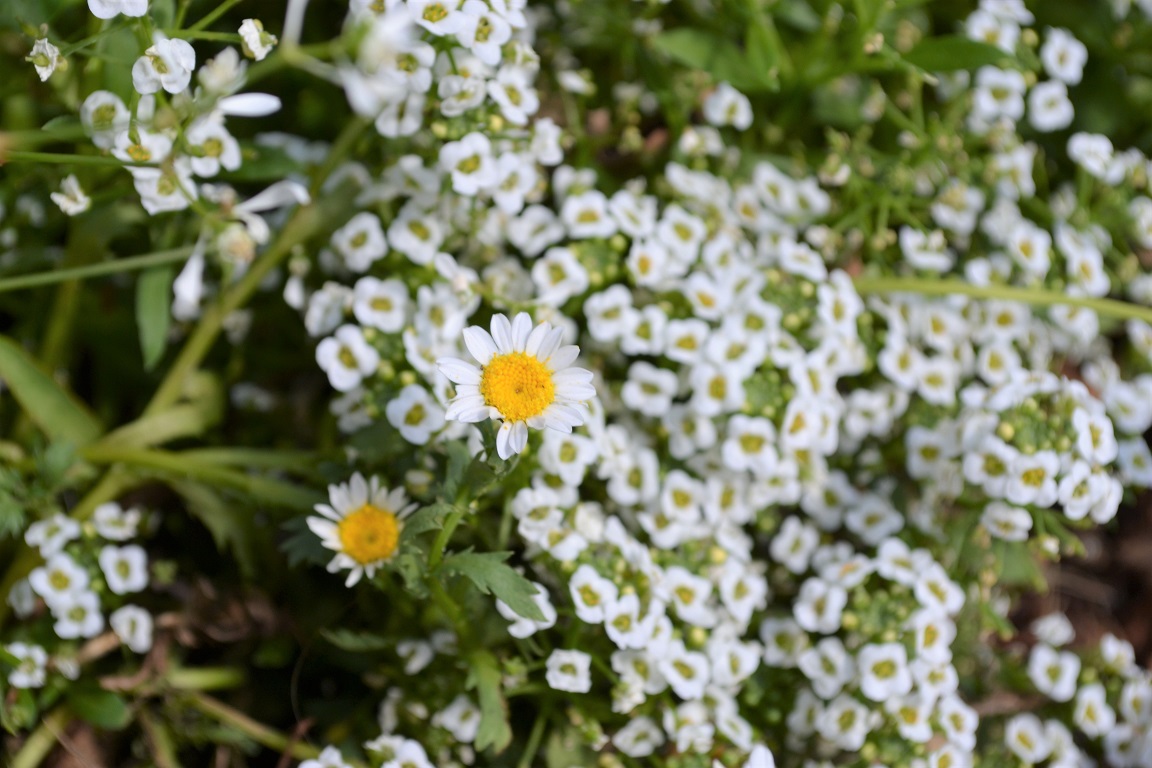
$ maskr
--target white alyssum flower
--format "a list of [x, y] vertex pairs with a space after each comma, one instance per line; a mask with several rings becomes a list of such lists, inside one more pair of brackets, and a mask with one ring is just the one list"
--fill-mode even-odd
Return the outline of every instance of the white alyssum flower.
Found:
[[137, 545], [132, 544], [121, 547], [107, 545], [101, 549], [98, 559], [108, 587], [114, 594], [122, 595], [140, 591], [147, 587], [149, 579], [147, 554], [143, 548]]
[[388, 243], [379, 218], [375, 213], [361, 212], [352, 217], [347, 223], [332, 235], [332, 246], [340, 255], [348, 269], [358, 274], [366, 272], [374, 262], [384, 257], [388, 249]]
[[1069, 31], [1061, 28], [1051, 28], [1046, 31], [1044, 42], [1040, 49], [1040, 58], [1045, 70], [1051, 77], [1068, 85], [1076, 85], [1080, 83], [1088, 56], [1087, 47]]
[[729, 125], [741, 131], [745, 130], [751, 126], [753, 118], [753, 114], [750, 102], [747, 97], [726, 82], [722, 82], [719, 86], [708, 95], [703, 104], [703, 115], [708, 122], [716, 126], [722, 126]]
[[88, 589], [90, 578], [87, 571], [83, 568], [66, 552], [60, 551], [48, 558], [45, 564], [34, 569], [28, 576], [28, 582], [35, 593], [45, 600], [50, 607], [60, 604], [74, 594]]
[[478, 192], [492, 188], [498, 181], [498, 169], [493, 157], [491, 142], [483, 133], [473, 132], [466, 135], [460, 140], [444, 144], [439, 153], [439, 163], [442, 169], [451, 176], [453, 190], [458, 194], [470, 197], [475, 196]]
[[344, 760], [342, 755], [337, 747], [329, 745], [324, 748], [317, 758], [306, 760], [300, 764], [300, 768], [352, 768]]
[[61, 181], [60, 191], [50, 193], [50, 198], [67, 216], [75, 216], [90, 209], [91, 205], [91, 200], [81, 187], [77, 178], [74, 174], [70, 174]]
[[323, 339], [318, 345], [316, 351], [316, 359], [319, 366], [327, 373], [331, 386], [338, 391], [347, 392], [360, 385], [363, 380], [374, 372], [379, 364], [380, 358], [378, 351], [365, 340], [363, 332], [359, 326], [348, 324], [338, 327], [333, 336]]
[[137, 92], [143, 95], [156, 93], [162, 89], [171, 94], [180, 93], [188, 87], [195, 64], [195, 51], [189, 43], [183, 40], [168, 38], [157, 30], [153, 35], [153, 43], [136, 62], [132, 69], [133, 86]]
[[113, 92], [98, 89], [85, 98], [80, 110], [80, 118], [86, 132], [98, 148], [107, 150], [114, 146], [117, 136], [128, 128], [131, 116], [122, 99]]
[[466, 696], [462, 694], [456, 697], [447, 707], [434, 715], [431, 720], [432, 724], [447, 729], [457, 741], [463, 744], [469, 744], [473, 742], [479, 729], [481, 714], [479, 707]]
[[575, 693], [586, 693], [591, 690], [592, 681], [590, 672], [591, 662], [591, 656], [579, 650], [555, 649], [546, 660], [546, 680], [551, 689]]
[[19, 642], [14, 642], [5, 646], [5, 650], [17, 659], [17, 665], [8, 673], [8, 682], [13, 688], [24, 689], [39, 688], [44, 685], [46, 678], [46, 670], [48, 658], [46, 650], [38, 645]]
[[88, 6], [93, 15], [100, 19], [109, 19], [119, 14], [130, 17], [139, 17], [145, 15], [148, 9], [148, 0], [88, 0]]
[[1077, 689], [1077, 681], [1081, 666], [1080, 658], [1076, 654], [1066, 651], [1058, 651], [1043, 643], [1038, 643], [1031, 651], [1028, 662], [1028, 674], [1034, 686], [1041, 692], [1058, 702], [1065, 702], [1072, 699]]
[[262, 61], [272, 50], [278, 42], [277, 37], [266, 32], [261, 21], [257, 19], [245, 19], [239, 28], [244, 54], [257, 61]]
[[53, 615], [56, 620], [53, 631], [62, 639], [90, 638], [100, 633], [105, 627], [104, 617], [101, 612], [99, 596], [93, 591], [85, 589], [69, 593], [51, 606]]
[[385, 414], [390, 424], [399, 431], [402, 437], [409, 442], [416, 445], [426, 445], [433, 433], [445, 425], [444, 410], [425, 388], [417, 384], [411, 384], [404, 387], [385, 407]]
[[307, 526], [321, 539], [322, 545], [336, 553], [326, 569], [332, 573], [345, 569], [349, 570], [345, 586], [352, 587], [364, 576], [372, 579], [377, 569], [394, 557], [398, 547], [404, 519], [416, 509], [416, 504], [409, 504], [403, 487], [391, 490], [381, 485], [377, 477], [367, 479], [355, 472], [346, 484], [329, 485], [329, 504], [316, 504], [315, 509], [322, 516], [307, 518]]
[[352, 310], [357, 320], [362, 326], [374, 328], [387, 333], [397, 333], [403, 329], [407, 319], [410, 297], [407, 286], [401, 281], [395, 278], [384, 280], [365, 275], [356, 282], [353, 289]]
[[511, 321], [503, 314], [494, 315], [490, 333], [477, 325], [463, 331], [465, 345], [480, 367], [456, 358], [442, 358], [437, 361], [438, 369], [456, 385], [456, 395], [449, 404], [446, 419], [472, 423], [492, 418], [502, 421], [497, 437], [497, 452], [503, 460], [523, 451], [527, 443], [528, 428], [539, 429], [547, 428], [567, 433], [586, 420], [580, 404], [595, 397], [591, 371], [571, 366], [580, 351], [575, 345], [562, 345], [563, 330], [545, 322], [535, 326], [527, 313], [520, 313]]
[[80, 524], [71, 518], [59, 512], [46, 519], [37, 521], [28, 526], [24, 538], [28, 546], [37, 548], [42, 557], [49, 558], [62, 551], [65, 545], [79, 537], [81, 530]]
[[857, 660], [860, 690], [863, 694], [874, 701], [883, 702], [896, 697], [904, 696], [911, 692], [913, 683], [904, 646], [899, 643], [866, 644], [858, 651]]
[[27, 58], [29, 62], [33, 63], [35, 69], [42, 82], [47, 81], [61, 61], [59, 48], [51, 43], [45, 38], [37, 39]]
[[112, 613], [109, 617], [109, 625], [124, 644], [135, 653], [147, 653], [152, 646], [154, 622], [150, 612], [138, 606], [129, 604], [123, 606]]

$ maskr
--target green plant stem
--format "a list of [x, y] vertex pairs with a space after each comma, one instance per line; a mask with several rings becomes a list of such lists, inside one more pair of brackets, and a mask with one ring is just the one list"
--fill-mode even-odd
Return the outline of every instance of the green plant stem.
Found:
[[1137, 319], [1152, 323], [1152, 308], [1112, 299], [1073, 296], [1049, 290], [1000, 285], [978, 286], [959, 280], [946, 280], [888, 277], [857, 277], [853, 282], [859, 294], [916, 293], [923, 295], [963, 295], [978, 299], [1014, 301], [1039, 306], [1068, 305], [1090, 309], [1101, 315], [1121, 319]]
[[198, 21], [187, 29], [190, 31], [196, 31], [205, 29], [242, 0], [224, 0], [219, 6], [204, 16]]
[[213, 667], [211, 668], [175, 668], [168, 671], [164, 676], [165, 683], [172, 688], [184, 691], [200, 691], [230, 689], [242, 686], [247, 679], [244, 669], [233, 667]]
[[46, 758], [58, 741], [59, 737], [64, 730], [71, 717], [71, 713], [66, 706], [60, 706], [53, 710], [41, 720], [39, 725], [28, 738], [13, 758], [9, 768], [36, 768]]
[[430, 551], [428, 563], [430, 572], [435, 571], [442, 561], [448, 544], [455, 530], [468, 510], [456, 504], [447, 518], [444, 525], [437, 534]]
[[106, 261], [100, 263], [12, 277], [0, 278], [0, 293], [52, 284], [141, 270], [155, 266], [176, 263], [186, 260], [193, 251], [193, 246], [179, 248]]
[[240, 35], [236, 33], [213, 32], [172, 29], [164, 31], [169, 37], [190, 40], [203, 40], [223, 42], [239, 43], [243, 40]]
[[222, 329], [225, 318], [234, 311], [242, 307], [256, 291], [268, 273], [289, 255], [292, 249], [316, 232], [324, 223], [323, 216], [315, 204], [298, 209], [285, 226], [279, 237], [267, 251], [258, 258], [251, 268], [241, 279], [226, 290], [219, 301], [205, 309], [200, 321], [184, 346], [142, 414], [147, 417], [165, 409], [180, 398], [186, 379], [193, 374], [216, 340]]
[[313, 746], [292, 740], [282, 733], [251, 718], [244, 713], [211, 697], [201, 693], [193, 692], [184, 697], [185, 702], [198, 711], [243, 733], [254, 741], [267, 748], [289, 754], [298, 760], [305, 760], [317, 757], [320, 751]]
[[530, 768], [534, 761], [539, 748], [550, 712], [552, 699], [549, 698], [538, 713], [521, 757], [516, 768]]
[[180, 765], [170, 731], [166, 724], [158, 720], [147, 707], [143, 707], [137, 711], [137, 717], [152, 748], [152, 756], [158, 768], [180, 768]]
[[181, 453], [101, 444], [96, 444], [83, 449], [81, 454], [85, 460], [100, 464], [124, 464], [180, 478], [193, 478], [231, 488], [268, 503], [304, 511], [311, 510], [316, 499], [304, 489], [273, 479], [250, 475], [236, 470], [192, 460]]
[[10, 162], [22, 162], [45, 163], [72, 165], [95, 165], [113, 167], [144, 167], [159, 168], [159, 163], [123, 161], [112, 156], [57, 153], [17, 150], [9, 150], [0, 155], [0, 165]]

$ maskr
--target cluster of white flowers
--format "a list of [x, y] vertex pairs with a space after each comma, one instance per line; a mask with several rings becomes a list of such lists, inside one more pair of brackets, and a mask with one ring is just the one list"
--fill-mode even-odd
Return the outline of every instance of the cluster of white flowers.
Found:
[[[53, 621], [52, 631], [60, 641], [93, 638], [109, 627], [127, 648], [137, 653], [146, 653], [152, 647], [153, 617], [147, 610], [126, 600], [148, 588], [150, 578], [147, 552], [140, 545], [128, 542], [137, 536], [142, 514], [137, 508], [124, 509], [114, 501], [96, 507], [90, 523], [82, 524], [60, 513], [30, 524], [25, 534], [25, 542], [45, 560], [10, 591], [7, 599], [17, 617], [28, 619], [40, 615], [45, 605]], [[8, 675], [10, 684], [21, 688], [44, 686], [49, 657], [43, 646], [15, 643], [7, 646], [9, 652], [21, 659], [21, 665]], [[59, 672], [74, 679], [80, 671], [69, 657], [60, 657], [50, 660]], [[107, 602], [119, 604], [106, 618]]]
[[[1106, 523], [1116, 514], [1124, 488], [1152, 484], [1152, 455], [1139, 435], [1152, 421], [1147, 375], [1124, 381], [1091, 310], [1065, 305], [1040, 313], [1012, 301], [894, 295], [863, 299], [839, 262], [845, 235], [829, 226], [852, 168], [810, 176], [766, 160], [742, 166], [720, 130], [748, 128], [752, 115], [749, 99], [726, 83], [701, 97], [704, 126], [689, 127], [662, 174], [604, 193], [594, 170], [563, 165], [556, 128], [549, 119], [532, 120], [537, 62], [521, 19], [502, 3], [409, 1], [376, 15], [358, 7], [348, 22], [359, 52], [340, 72], [350, 103], [389, 139], [429, 127], [435, 139], [361, 180], [360, 211], [334, 233], [320, 261], [324, 284], [308, 289], [303, 272], [292, 286], [332, 387], [345, 394], [332, 404], [346, 432], [366, 427], [380, 412], [403, 439], [423, 447], [477, 435], [462, 424], [506, 413], [488, 385], [491, 356], [522, 349], [529, 327], [488, 333], [469, 325], [490, 312], [528, 310], [542, 329], [556, 327], [598, 375], [586, 411], [529, 443], [527, 432], [500, 444], [501, 458], [527, 451], [533, 466], [509, 503], [544, 620], [529, 619], [498, 603], [513, 638], [546, 633], [567, 614], [592, 627], [548, 652], [542, 675], [552, 689], [579, 695], [610, 686], [617, 723], [588, 731], [588, 744], [640, 759], [667, 750], [708, 754], [720, 744], [750, 755], [766, 733], [739, 702], [747, 682], [778, 668], [803, 675], [787, 721], [789, 749], [852, 753], [893, 738], [919, 749], [917, 766], [970, 765], [979, 718], [961, 697], [952, 646], [971, 567], [909, 544], [940, 533], [951, 509], [965, 510], [973, 528], [1014, 543], [1050, 526], [1053, 507], [1072, 523]], [[1115, 282], [1116, 235], [1076, 217], [1068, 189], [1055, 190], [1046, 227], [1020, 212], [1038, 194], [1032, 177], [1040, 149], [1016, 135], [1028, 91], [1022, 73], [985, 67], [976, 74], [968, 125], [990, 168], [984, 179], [917, 170], [914, 183], [929, 218], [891, 233], [898, 272], [961, 275], [973, 286], [1060, 284], [1072, 297], [1145, 289]], [[1086, 51], [1067, 30], [1048, 29], [1038, 57], [1051, 80], [1034, 86], [1028, 102], [1035, 130], [1059, 130], [1075, 116], [1054, 117], [1083, 72]], [[965, 24], [970, 36], [1013, 50], [1032, 15], [1016, 2], [987, 2]], [[1069, 158], [1105, 185], [1129, 179], [1145, 161], [1130, 151], [1121, 158], [1078, 133], [1068, 143]], [[1152, 238], [1152, 203], [1132, 195], [1130, 236]], [[482, 49], [471, 36], [477, 15], [488, 17], [497, 47]], [[415, 640], [404, 656], [418, 670], [441, 651]], [[1147, 358], [1152, 351], [1152, 330], [1132, 321], [1127, 336]], [[1056, 355], [1079, 364], [1083, 381], [1048, 371]], [[517, 83], [523, 115], [496, 93], [505, 81]], [[919, 490], [894, 496], [896, 472], [907, 473]], [[441, 725], [475, 704], [458, 700], [436, 717]], [[608, 679], [592, 662], [605, 648], [614, 677]], [[481, 368], [454, 361], [465, 344]]]
[[1033, 622], [1032, 630], [1039, 640], [1029, 653], [1027, 667], [1028, 676], [1037, 690], [1053, 702], [1066, 706], [1069, 712], [1065, 717], [1044, 719], [1032, 713], [1015, 715], [1005, 723], [1004, 736], [1007, 748], [1025, 763], [1036, 764], [1045, 761], [1052, 766], [1078, 766], [1087, 764], [1086, 757], [1077, 745], [1077, 737], [1102, 745], [1108, 764], [1120, 768], [1136, 768], [1152, 762], [1152, 673], [1136, 664], [1132, 644], [1111, 634], [1104, 634], [1089, 658], [1095, 662], [1091, 668], [1074, 651], [1061, 649], [1074, 640], [1074, 630], [1064, 615], [1056, 612]]

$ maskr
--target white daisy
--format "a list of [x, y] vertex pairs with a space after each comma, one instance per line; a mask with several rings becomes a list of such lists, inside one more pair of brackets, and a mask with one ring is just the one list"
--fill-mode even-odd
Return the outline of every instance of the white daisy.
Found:
[[456, 385], [456, 397], [449, 403], [446, 419], [470, 423], [492, 418], [503, 422], [497, 434], [497, 452], [503, 460], [523, 451], [527, 443], [528, 427], [539, 429], [547, 427], [565, 433], [585, 422], [579, 404], [595, 396], [591, 371], [571, 366], [580, 351], [576, 345], [561, 345], [562, 329], [545, 322], [533, 327], [528, 313], [520, 313], [511, 321], [503, 314], [494, 315], [490, 333], [477, 325], [463, 331], [466, 346], [481, 367], [456, 358], [442, 358], [436, 362], [440, 371]]
[[317, 504], [314, 509], [324, 517], [308, 517], [307, 522], [310, 529], [321, 538], [323, 546], [338, 553], [328, 565], [328, 571], [334, 573], [343, 569], [351, 569], [345, 586], [353, 586], [366, 574], [370, 579], [380, 566], [391, 559], [397, 550], [404, 519], [416, 509], [417, 504], [410, 504], [402, 487], [391, 491], [381, 485], [377, 477], [366, 480], [360, 473], [354, 473], [347, 484], [328, 486], [330, 504]]

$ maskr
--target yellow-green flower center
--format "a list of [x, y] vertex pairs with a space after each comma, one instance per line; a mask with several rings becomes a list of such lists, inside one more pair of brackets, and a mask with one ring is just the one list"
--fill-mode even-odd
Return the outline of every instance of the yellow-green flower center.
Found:
[[347, 515], [338, 525], [338, 532], [343, 552], [362, 566], [391, 558], [397, 547], [401, 526], [396, 516], [391, 511], [379, 508], [370, 504], [365, 504]]
[[522, 352], [514, 352], [493, 357], [482, 372], [480, 390], [486, 404], [497, 409], [504, 419], [513, 422], [523, 421], [542, 414], [555, 398], [555, 389], [550, 370], [535, 357]]

